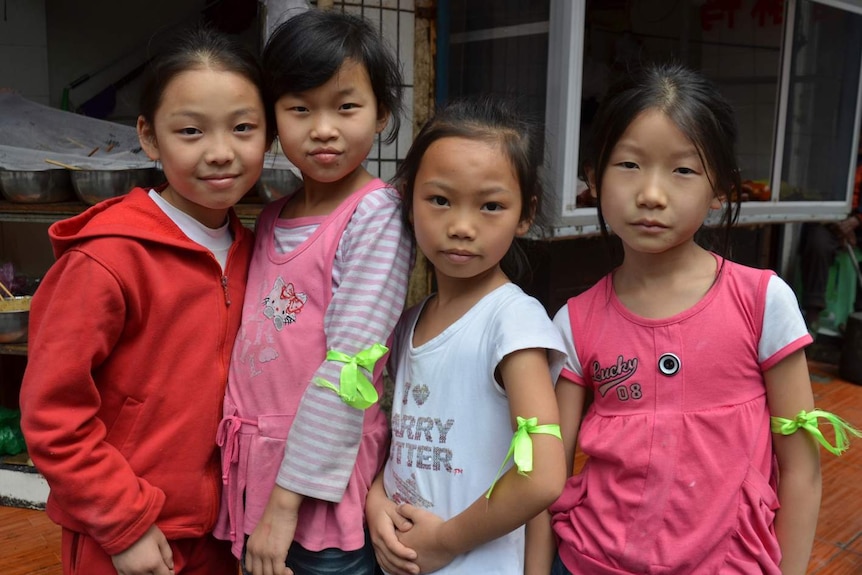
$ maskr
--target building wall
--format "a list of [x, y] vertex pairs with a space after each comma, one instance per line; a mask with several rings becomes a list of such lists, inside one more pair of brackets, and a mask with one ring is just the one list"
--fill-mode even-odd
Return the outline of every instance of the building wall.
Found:
[[29, 99], [45, 104], [49, 103], [49, 93], [48, 54], [45, 9], [45, 0], [5, 0], [0, 8], [0, 76], [0, 90], [7, 89], [15, 90]]

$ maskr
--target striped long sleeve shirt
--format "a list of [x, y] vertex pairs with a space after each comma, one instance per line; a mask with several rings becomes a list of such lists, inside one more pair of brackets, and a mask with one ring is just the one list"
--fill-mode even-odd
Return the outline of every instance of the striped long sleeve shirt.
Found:
[[[396, 191], [390, 188], [381, 188], [370, 193], [360, 202], [339, 243], [333, 267], [333, 296], [324, 318], [324, 327], [328, 348], [352, 355], [377, 343], [386, 344], [404, 307], [412, 255], [412, 240], [401, 214], [401, 204]], [[281, 487], [308, 497], [335, 502], [341, 499], [352, 472], [362, 435], [364, 412], [347, 405], [331, 390], [310, 383], [304, 394], [291, 430], [276, 482]], [[276, 249], [283, 253], [293, 250], [312, 234], [317, 225], [288, 229], [276, 227]], [[343, 364], [326, 360], [320, 365], [314, 377], [337, 383]]]

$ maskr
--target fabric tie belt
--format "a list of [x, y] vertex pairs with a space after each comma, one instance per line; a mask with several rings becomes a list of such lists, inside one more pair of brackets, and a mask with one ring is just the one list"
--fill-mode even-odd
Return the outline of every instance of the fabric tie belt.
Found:
[[242, 418], [235, 415], [231, 415], [223, 418], [219, 424], [216, 437], [216, 442], [219, 447], [223, 448], [221, 463], [223, 484], [227, 484], [231, 464], [238, 462], [238, 435], [244, 426], [248, 426], [257, 428], [257, 420]]

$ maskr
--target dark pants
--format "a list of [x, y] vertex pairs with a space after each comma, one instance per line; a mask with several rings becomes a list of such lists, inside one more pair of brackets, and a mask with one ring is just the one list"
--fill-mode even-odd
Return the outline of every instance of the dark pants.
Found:
[[557, 554], [553, 563], [550, 575], [573, 575], [565, 566], [562, 562], [560, 558], [559, 554]]
[[[316, 552], [307, 550], [295, 542], [291, 545], [286, 562], [286, 566], [290, 567], [296, 575], [374, 575], [377, 571], [377, 564], [373, 549], [367, 530], [364, 548], [353, 551], [345, 551], [334, 548], [326, 549]], [[243, 575], [248, 575], [244, 564], [245, 552], [243, 550], [242, 567]]]
[[[816, 223], [805, 223], [802, 228], [799, 247], [802, 288], [801, 307], [806, 311], [820, 311], [826, 308], [826, 295], [829, 270], [837, 253], [844, 248], [841, 241], [830, 229], [827, 225]], [[855, 307], [857, 311], [862, 310], [862, 299], [857, 282], [857, 294]], [[862, 245], [860, 234], [856, 233], [858, 245]]]

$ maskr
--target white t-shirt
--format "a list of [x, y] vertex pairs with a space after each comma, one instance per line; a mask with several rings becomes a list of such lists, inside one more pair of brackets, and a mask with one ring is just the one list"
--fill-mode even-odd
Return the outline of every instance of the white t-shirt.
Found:
[[[385, 490], [390, 499], [429, 510], [446, 520], [461, 512], [487, 491], [506, 457], [513, 433], [506, 394], [494, 377], [495, 370], [505, 356], [521, 349], [548, 348], [552, 378], [555, 382], [565, 358], [563, 341], [541, 304], [513, 284], [505, 284], [487, 295], [464, 315], [433, 339], [417, 347], [412, 346], [413, 330], [425, 301], [405, 313], [396, 329], [389, 364], [395, 383], [392, 413], [392, 442], [384, 477]], [[455, 559], [437, 574], [522, 573], [524, 558], [524, 531], [522, 527]]]

